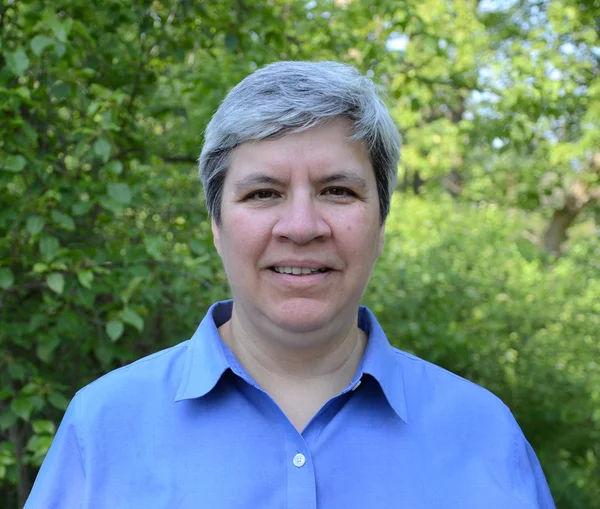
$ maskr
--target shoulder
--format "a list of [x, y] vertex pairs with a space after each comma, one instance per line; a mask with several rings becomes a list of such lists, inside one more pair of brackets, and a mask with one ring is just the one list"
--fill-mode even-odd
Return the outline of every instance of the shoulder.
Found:
[[182, 376], [186, 353], [189, 347], [190, 341], [186, 341], [177, 345], [150, 355], [108, 373], [79, 390], [76, 396], [81, 405], [85, 405], [88, 409], [92, 407], [102, 408], [108, 405], [112, 407], [123, 405], [132, 406], [151, 395], [153, 399], [159, 400], [165, 398], [173, 400]]
[[475, 431], [485, 425], [491, 434], [510, 436], [521, 432], [510, 410], [504, 402], [490, 391], [483, 387], [439, 366], [403, 351], [393, 348], [398, 367], [401, 371], [408, 411], [410, 420], [417, 419], [423, 422], [436, 422], [440, 425]]

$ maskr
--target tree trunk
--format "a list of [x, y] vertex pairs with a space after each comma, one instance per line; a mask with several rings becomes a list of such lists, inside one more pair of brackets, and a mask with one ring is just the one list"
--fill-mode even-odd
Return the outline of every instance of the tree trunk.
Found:
[[600, 187], [589, 188], [583, 183], [579, 181], [573, 183], [568, 193], [566, 202], [562, 209], [554, 211], [551, 221], [544, 235], [544, 246], [547, 251], [560, 256], [563, 244], [567, 238], [567, 231], [583, 208], [600, 200]]
[[560, 256], [563, 244], [567, 238], [567, 231], [579, 213], [580, 209], [576, 209], [566, 205], [563, 209], [554, 211], [551, 221], [544, 235], [544, 247], [549, 252]]
[[413, 191], [415, 195], [419, 195], [420, 194], [420, 190], [423, 185], [426, 181], [420, 177], [420, 171], [416, 170], [413, 177], [412, 185]]
[[463, 182], [460, 174], [457, 169], [452, 169], [449, 174], [445, 178], [443, 183], [444, 187], [449, 194], [455, 199], [459, 197], [462, 192], [463, 188]]
[[23, 507], [29, 495], [31, 488], [31, 483], [27, 466], [23, 460], [23, 456], [25, 445], [23, 439], [23, 429], [18, 425], [16, 424], [9, 429], [9, 440], [15, 444], [15, 454], [17, 462], [17, 472], [18, 478], [17, 493], [18, 507]]

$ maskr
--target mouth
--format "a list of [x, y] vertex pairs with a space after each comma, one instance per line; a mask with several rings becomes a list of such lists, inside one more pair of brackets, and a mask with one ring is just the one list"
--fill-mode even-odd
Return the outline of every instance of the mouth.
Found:
[[276, 273], [281, 274], [297, 276], [304, 276], [318, 274], [328, 272], [331, 270], [325, 267], [319, 268], [296, 267], [286, 266], [274, 266], [269, 269]]

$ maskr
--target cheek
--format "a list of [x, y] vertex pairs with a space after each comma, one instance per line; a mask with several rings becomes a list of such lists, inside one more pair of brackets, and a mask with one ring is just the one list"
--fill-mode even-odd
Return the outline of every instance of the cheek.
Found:
[[246, 259], [258, 254], [263, 250], [271, 235], [272, 228], [265, 219], [258, 216], [241, 212], [233, 212], [228, 214], [227, 218], [223, 220], [221, 231], [221, 245], [224, 252], [223, 255], [227, 260], [237, 260]]
[[380, 227], [378, 219], [370, 214], [365, 214], [363, 210], [353, 214], [347, 214], [336, 219], [334, 230], [338, 232], [337, 244], [358, 262], [364, 265], [369, 262], [369, 258], [375, 258], [379, 255], [380, 249]]

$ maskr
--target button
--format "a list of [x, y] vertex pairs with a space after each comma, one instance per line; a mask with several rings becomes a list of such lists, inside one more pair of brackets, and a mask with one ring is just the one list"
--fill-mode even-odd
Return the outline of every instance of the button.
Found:
[[305, 456], [303, 454], [299, 453], [295, 455], [293, 459], [293, 463], [296, 467], [300, 468], [301, 467], [305, 464], [306, 460]]

